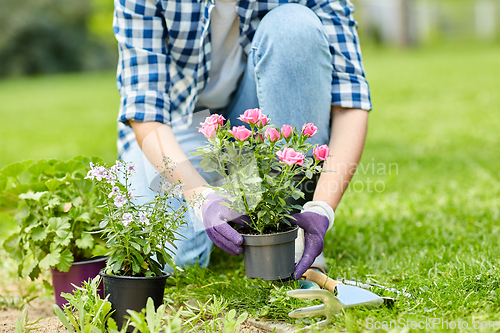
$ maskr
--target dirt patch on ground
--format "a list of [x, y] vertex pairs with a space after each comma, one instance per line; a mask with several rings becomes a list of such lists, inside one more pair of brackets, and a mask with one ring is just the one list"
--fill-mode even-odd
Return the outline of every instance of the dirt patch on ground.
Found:
[[[35, 326], [29, 326], [38, 329], [31, 331], [34, 332], [45, 333], [68, 332], [59, 320], [53, 313], [52, 309], [53, 301], [49, 300], [36, 300], [31, 302], [31, 306], [27, 306], [28, 316], [29, 322], [33, 322], [41, 318]], [[0, 333], [14, 332], [15, 330], [16, 318], [21, 318], [22, 314], [21, 310], [7, 308], [0, 311]]]
[[[0, 312], [0, 333], [11, 333], [15, 331], [16, 319], [21, 319], [22, 313], [19, 307], [23, 304], [21, 295], [26, 294], [26, 290], [30, 288], [35, 289], [34, 293], [39, 293], [42, 295], [25, 305], [28, 315], [28, 322], [31, 323], [40, 320], [34, 325], [28, 328], [37, 328], [29, 332], [40, 333], [66, 333], [68, 332], [62, 324], [57, 316], [53, 313], [53, 308], [54, 300], [47, 295], [43, 293], [42, 288], [33, 288], [33, 284], [38, 283], [25, 280], [21, 281], [10, 281], [13, 283], [7, 283], [8, 279], [0, 273], [0, 296], [3, 301]], [[273, 330], [268, 328], [273, 324], [267, 323], [268, 327], [251, 319], [240, 325], [240, 332], [245, 333], [266, 333]], [[284, 331], [277, 329], [275, 333], [284, 332], [292, 332], [290, 331]]]

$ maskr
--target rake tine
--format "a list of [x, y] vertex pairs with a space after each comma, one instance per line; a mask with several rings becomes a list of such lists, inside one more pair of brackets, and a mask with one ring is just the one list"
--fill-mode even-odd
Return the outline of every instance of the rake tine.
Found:
[[322, 305], [318, 305], [307, 307], [302, 308], [291, 311], [288, 315], [292, 318], [300, 318], [316, 316], [322, 315], [326, 315], [325, 304], [320, 304]]

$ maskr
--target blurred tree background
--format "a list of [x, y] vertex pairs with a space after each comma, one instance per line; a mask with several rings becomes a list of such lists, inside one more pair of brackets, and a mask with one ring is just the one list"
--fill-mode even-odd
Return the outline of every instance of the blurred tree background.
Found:
[[106, 0], [2, 0], [0, 16], [0, 76], [12, 76], [109, 69], [115, 67], [117, 56], [117, 51], [112, 32], [113, 1]]
[[[116, 67], [117, 49], [112, 30], [113, 8], [113, 0], [2, 0], [0, 18], [0, 77], [96, 70], [111, 70]], [[477, 40], [495, 43], [500, 40], [500, 0], [351, 0], [356, 8], [355, 17], [359, 23], [360, 38], [365, 46], [376, 45], [407, 47], [423, 46], [454, 40]]]

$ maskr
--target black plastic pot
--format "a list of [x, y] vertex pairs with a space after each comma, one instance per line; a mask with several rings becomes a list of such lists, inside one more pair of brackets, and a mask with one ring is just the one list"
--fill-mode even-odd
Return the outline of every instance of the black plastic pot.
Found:
[[[74, 262], [68, 272], [62, 272], [56, 269], [51, 268], [52, 281], [55, 297], [56, 304], [60, 307], [67, 303], [66, 299], [61, 296], [61, 292], [70, 293], [75, 289], [72, 284], [78, 286], [82, 286], [84, 281], [95, 278], [104, 267], [106, 264], [107, 257], [97, 257], [94, 259], [86, 261]], [[101, 286], [99, 293], [102, 297], [104, 294]]]
[[282, 280], [290, 278], [295, 269], [295, 242], [298, 232], [298, 227], [293, 228], [295, 229], [285, 232], [266, 235], [242, 235], [244, 239], [243, 248], [244, 246], [244, 260], [246, 275], [249, 278], [259, 278], [265, 280]]
[[120, 330], [125, 321], [124, 316], [129, 316], [127, 309], [133, 310], [139, 312], [146, 307], [147, 300], [150, 296], [154, 302], [155, 308], [157, 308], [163, 303], [163, 299], [166, 280], [170, 275], [154, 277], [135, 277], [110, 275], [100, 272], [104, 282], [104, 295], [110, 295], [108, 299], [112, 305], [112, 309], [116, 311], [111, 316], [116, 322]]

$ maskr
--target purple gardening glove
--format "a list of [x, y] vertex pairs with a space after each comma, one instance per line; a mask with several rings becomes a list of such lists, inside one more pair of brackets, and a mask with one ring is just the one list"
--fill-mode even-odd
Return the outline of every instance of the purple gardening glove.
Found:
[[214, 193], [206, 196], [206, 203], [203, 205], [202, 210], [203, 223], [205, 227], [207, 234], [214, 244], [226, 252], [232, 255], [238, 255], [242, 253], [243, 249], [242, 245], [244, 240], [242, 235], [232, 228], [227, 222], [228, 220], [247, 227], [248, 218], [231, 210], [226, 206], [219, 203], [224, 202], [231, 203], [226, 199]]
[[288, 219], [292, 224], [301, 227], [304, 231], [305, 246], [302, 257], [296, 266], [292, 277], [296, 280], [300, 279], [305, 272], [313, 263], [317, 256], [321, 255], [324, 245], [324, 238], [329, 225], [329, 220], [327, 216], [312, 212], [304, 212], [291, 215], [296, 219]]

